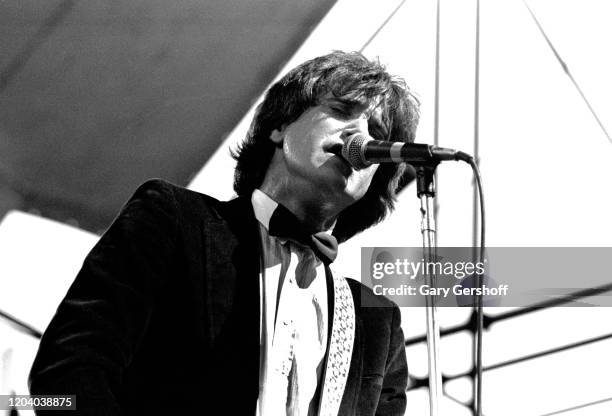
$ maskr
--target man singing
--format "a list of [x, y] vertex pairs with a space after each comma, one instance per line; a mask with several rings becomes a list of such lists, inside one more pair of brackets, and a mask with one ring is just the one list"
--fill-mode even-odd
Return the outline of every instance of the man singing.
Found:
[[405, 165], [375, 165], [356, 171], [341, 155], [342, 144], [355, 133], [381, 140], [412, 141], [418, 120], [418, 104], [401, 79], [390, 76], [382, 66], [356, 53], [334, 52], [299, 65], [270, 88], [257, 112], [245, 141], [234, 151], [237, 162], [234, 187], [239, 198], [225, 202], [155, 179], [140, 186], [87, 258], [44, 335], [30, 375], [31, 394], [76, 394], [76, 414], [99, 415], [130, 414], [293, 415], [403, 415], [406, 404], [407, 369], [399, 309], [387, 299], [377, 296], [356, 281], [333, 275], [328, 266], [336, 257], [337, 244], [380, 221], [391, 210]]

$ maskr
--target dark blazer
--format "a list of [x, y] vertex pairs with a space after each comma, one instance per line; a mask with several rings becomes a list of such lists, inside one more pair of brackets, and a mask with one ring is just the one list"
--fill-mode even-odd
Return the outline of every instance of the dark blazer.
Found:
[[[260, 258], [258, 226], [249, 199], [241, 198], [225, 202], [157, 180], [151, 180], [140, 187], [90, 253], [44, 334], [30, 374], [31, 394], [76, 394], [77, 411], [66, 412], [71, 415], [170, 414], [180, 411], [203, 414], [254, 415], [259, 391], [259, 286]], [[348, 280], [355, 304], [355, 338], [348, 378], [340, 409], [341, 415], [400, 415], [404, 413], [407, 370], [399, 309], [386, 299], [377, 297], [356, 281]], [[360, 307], [362, 295], [381, 307]]]

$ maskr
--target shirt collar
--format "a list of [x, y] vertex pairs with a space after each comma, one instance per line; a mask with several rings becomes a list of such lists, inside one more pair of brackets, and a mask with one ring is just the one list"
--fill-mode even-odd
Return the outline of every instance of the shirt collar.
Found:
[[[276, 208], [279, 204], [269, 196], [259, 189], [255, 189], [251, 197], [251, 202], [253, 207], [255, 218], [264, 226], [267, 231], [269, 231], [269, 225], [270, 219]], [[334, 222], [330, 229], [326, 231], [326, 232], [331, 234], [337, 222]]]
[[269, 196], [260, 190], [259, 189], [255, 189], [251, 197], [251, 201], [254, 211], [255, 218], [264, 226], [266, 230], [269, 230], [269, 225], [270, 219], [274, 211], [279, 204]]

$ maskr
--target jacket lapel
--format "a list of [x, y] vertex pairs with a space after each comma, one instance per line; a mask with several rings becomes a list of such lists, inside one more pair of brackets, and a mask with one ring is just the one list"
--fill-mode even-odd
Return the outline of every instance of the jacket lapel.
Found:
[[[329, 338], [327, 358], [325, 368], [319, 411], [319, 416], [337, 416], [339, 411], [346, 385], [352, 358], [355, 338], [355, 307], [351, 291], [348, 284], [344, 278], [334, 276], [327, 267], [328, 282], [331, 282], [333, 297], [328, 295], [330, 309], [334, 314], [330, 317], [331, 327]], [[330, 288], [328, 285], [328, 293]]]
[[222, 333], [227, 319], [234, 317], [237, 311], [248, 313], [248, 320], [241, 322], [234, 322], [245, 329], [250, 328], [248, 332], [259, 333], [259, 320], [253, 311], [259, 310], [259, 285], [258, 276], [260, 268], [260, 245], [257, 225], [249, 199], [239, 198], [226, 202], [220, 203], [215, 215], [209, 215], [203, 228], [205, 244], [206, 282], [206, 289], [210, 329], [209, 337], [213, 341]]
[[260, 335], [260, 297], [259, 293], [260, 245], [259, 233], [250, 200], [246, 198], [239, 198], [231, 201], [219, 203], [212, 214], [207, 216], [203, 226], [205, 254], [205, 283], [204, 294], [207, 307], [208, 337], [212, 354], [211, 360], [216, 368], [215, 374], [217, 379], [211, 381], [221, 389], [236, 383], [236, 376], [239, 379], [244, 400], [251, 402], [254, 411], [259, 389]]

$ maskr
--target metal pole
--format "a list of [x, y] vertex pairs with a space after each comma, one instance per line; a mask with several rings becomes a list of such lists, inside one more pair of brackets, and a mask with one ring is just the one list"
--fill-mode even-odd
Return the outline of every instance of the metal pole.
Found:
[[[474, 368], [472, 384], [473, 390], [473, 394], [472, 411], [474, 416], [482, 416], [482, 353], [483, 331], [483, 314], [482, 295], [476, 295], [475, 300], [474, 307], [475, 323], [473, 343], [473, 360]], [[474, 105], [474, 162], [478, 167], [479, 161], [479, 137], [480, 79], [480, 0], [476, 0], [476, 21], [475, 42]], [[473, 238], [474, 258], [478, 258], [477, 255], [479, 222], [478, 211], [478, 196], [476, 178], [473, 179]], [[482, 275], [476, 276], [476, 283], [478, 287], [482, 287]], [[480, 258], [479, 261], [484, 261], [484, 258]]]
[[[434, 174], [436, 165], [431, 166], [421, 166], [417, 168], [417, 191], [421, 204], [420, 210], [422, 215], [421, 226], [423, 245], [423, 259], [425, 263], [425, 282], [431, 288], [437, 288], [435, 268], [427, 267], [428, 263], [436, 262], [436, 227], [434, 213], [434, 203], [435, 191]], [[440, 327], [436, 314], [435, 295], [429, 294], [426, 298], [427, 349], [428, 353], [429, 387], [430, 416], [439, 416], [439, 399], [442, 393], [442, 378], [439, 366]]]

